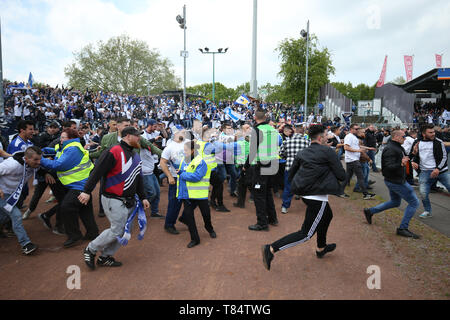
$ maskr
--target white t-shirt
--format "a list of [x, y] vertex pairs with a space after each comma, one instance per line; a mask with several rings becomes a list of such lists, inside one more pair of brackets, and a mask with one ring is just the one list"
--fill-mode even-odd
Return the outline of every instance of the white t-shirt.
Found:
[[420, 167], [420, 170], [434, 170], [436, 167], [436, 163], [433, 152], [433, 141], [420, 141], [419, 144]]
[[[359, 140], [356, 136], [351, 133], [350, 133], [345, 136], [344, 141], [344, 145], [348, 145], [351, 148], [355, 150], [360, 150], [359, 141]], [[360, 160], [359, 159], [361, 154], [358, 152], [351, 152], [346, 150], [345, 153], [345, 162], [347, 163]]]
[[183, 140], [184, 141], [180, 143], [173, 141], [169, 144], [166, 147], [162, 152], [161, 157], [162, 158], [167, 160], [170, 173], [171, 173], [174, 178], [178, 176], [177, 175], [176, 170], [179, 168], [180, 164], [184, 157], [184, 147], [185, 141]]
[[408, 135], [405, 139], [404, 143], [402, 145], [403, 149], [404, 148], [406, 155], [409, 155], [411, 150], [411, 148], [415, 140], [415, 139], [409, 136]]

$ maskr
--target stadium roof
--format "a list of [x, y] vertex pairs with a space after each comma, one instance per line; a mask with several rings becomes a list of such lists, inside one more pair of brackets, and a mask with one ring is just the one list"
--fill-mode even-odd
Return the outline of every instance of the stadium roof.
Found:
[[440, 94], [450, 88], [450, 68], [434, 68], [426, 73], [404, 84], [398, 86], [407, 92], [412, 93], [435, 93]]

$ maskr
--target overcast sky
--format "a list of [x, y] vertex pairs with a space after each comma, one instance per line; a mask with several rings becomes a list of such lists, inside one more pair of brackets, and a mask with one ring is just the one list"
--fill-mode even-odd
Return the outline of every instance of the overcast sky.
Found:
[[[187, 61], [187, 87], [212, 81], [212, 55], [201, 55], [198, 49], [207, 47], [213, 50], [229, 47], [227, 54], [216, 55], [215, 80], [231, 88], [250, 80], [251, 68], [253, 0], [47, 0], [0, 0], [4, 78], [15, 81], [27, 81], [30, 71], [36, 81], [53, 85], [67, 83], [63, 68], [73, 61], [73, 53], [88, 44], [123, 34], [145, 41], [152, 48], [158, 49], [162, 56], [169, 58], [178, 77], [183, 80], [183, 58], [179, 56], [183, 46], [183, 33], [175, 19], [176, 15], [181, 14], [183, 5], [187, 6], [187, 49], [190, 55]], [[310, 31], [318, 36], [321, 47], [326, 47], [331, 51], [336, 73], [330, 81], [374, 84], [380, 75], [385, 55], [388, 55], [386, 82], [390, 81], [399, 76], [406, 78], [403, 60], [403, 55], [414, 55], [414, 78], [435, 67], [435, 53], [443, 54], [443, 67], [450, 67], [450, 0], [430, 0], [341, 0], [337, 1], [325, 0], [306, 1], [294, 0], [258, 0], [258, 24], [257, 79], [259, 86], [268, 82], [275, 84], [282, 80], [278, 77], [280, 59], [275, 49], [284, 38], [300, 38], [300, 30], [306, 27], [307, 20], [310, 19]]]

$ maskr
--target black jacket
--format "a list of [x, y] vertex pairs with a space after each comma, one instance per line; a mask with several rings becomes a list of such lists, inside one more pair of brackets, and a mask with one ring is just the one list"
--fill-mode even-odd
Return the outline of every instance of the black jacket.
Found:
[[337, 195], [341, 194], [341, 188], [338, 180], [343, 182], [346, 178], [346, 173], [334, 150], [327, 146], [321, 145], [313, 142], [309, 147], [298, 152], [295, 158], [292, 166], [290, 170], [288, 179], [291, 184], [291, 189], [294, 194], [299, 195]]
[[376, 148], [377, 140], [375, 134], [376, 133], [370, 130], [368, 128], [365, 133], [364, 145], [368, 147], [372, 147]]
[[405, 155], [405, 151], [401, 145], [401, 144], [393, 140], [389, 140], [382, 152], [381, 160], [382, 164], [382, 173], [386, 181], [397, 184], [404, 184], [406, 175], [405, 168], [401, 164], [402, 160]]

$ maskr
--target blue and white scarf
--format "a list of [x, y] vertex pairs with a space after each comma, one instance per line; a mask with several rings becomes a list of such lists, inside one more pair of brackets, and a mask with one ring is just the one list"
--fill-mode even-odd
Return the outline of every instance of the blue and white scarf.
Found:
[[117, 239], [121, 245], [126, 246], [131, 238], [131, 230], [134, 219], [137, 213], [138, 218], [138, 222], [140, 231], [138, 235], [138, 240], [143, 240], [144, 235], [147, 227], [147, 222], [144, 209], [141, 201], [140, 201], [136, 195], [136, 205], [133, 211], [129, 217], [126, 224], [124, 233], [122, 237], [117, 237]]
[[23, 169], [24, 167], [23, 174], [23, 175], [21, 180], [15, 191], [10, 196], [7, 200], [6, 203], [3, 208], [10, 213], [14, 207], [17, 203], [19, 199], [23, 189], [24, 183], [25, 185], [25, 180], [27, 173], [27, 166], [25, 162], [24, 161]]

